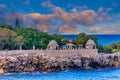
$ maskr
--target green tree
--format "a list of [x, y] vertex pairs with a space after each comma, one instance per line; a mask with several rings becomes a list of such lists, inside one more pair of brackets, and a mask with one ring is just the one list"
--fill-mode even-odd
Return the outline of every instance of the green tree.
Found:
[[29, 28], [24, 28], [26, 29], [20, 28], [16, 28], [15, 30], [18, 36], [23, 36], [24, 44], [23, 45], [23, 49], [32, 49], [32, 47], [34, 44], [37, 48], [42, 49], [40, 48], [45, 49], [46, 49], [49, 42], [50, 41], [54, 39], [60, 44], [61, 44], [61, 41], [60, 41], [62, 37], [56, 36], [56, 37], [43, 32], [39, 32], [38, 30]]
[[97, 38], [94, 37], [90, 35], [86, 35], [85, 33], [80, 33], [77, 38], [74, 42], [77, 46], [78, 48], [80, 45], [84, 45], [82, 46], [85, 47], [85, 43], [90, 39], [93, 39], [98, 46]]
[[104, 51], [104, 47], [103, 46], [99, 44], [98, 47], [98, 51], [99, 53], [103, 53]]
[[14, 30], [11, 25], [7, 24], [0, 24], [0, 28], [6, 28], [12, 30]]
[[15, 46], [16, 40], [15, 41], [16, 36], [16, 33], [13, 31], [9, 29], [4, 28], [0, 28], [0, 50], [2, 50], [9, 49], [7, 50], [15, 49], [16, 45]]
[[15, 48], [19, 49], [20, 46], [24, 45], [24, 40], [23, 36], [17, 36], [16, 39], [16, 43], [17, 47]]
[[109, 46], [105, 46], [104, 49], [104, 51], [102, 52], [107, 53], [112, 53], [112, 48]]

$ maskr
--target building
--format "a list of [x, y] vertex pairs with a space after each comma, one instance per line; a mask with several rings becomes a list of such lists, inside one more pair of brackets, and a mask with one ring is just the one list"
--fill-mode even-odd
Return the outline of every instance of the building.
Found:
[[55, 40], [50, 41], [47, 48], [49, 50], [44, 50], [46, 51], [43, 53], [48, 54], [51, 56], [59, 56], [57, 57], [62, 56], [69, 56], [73, 55], [71, 56], [75, 55], [86, 56], [84, 57], [88, 56], [86, 57], [90, 56], [88, 57], [93, 56], [98, 54], [98, 49], [96, 49], [96, 45], [94, 41], [91, 39], [90, 39], [86, 42], [85, 47], [86, 48], [80, 48], [82, 47], [77, 48], [75, 44], [72, 43], [72, 41], [69, 41], [65, 46], [64, 44], [64, 48], [63, 46], [61, 49]]
[[68, 40], [68, 43], [65, 45], [67, 49], [75, 49], [76, 47], [76, 45], [72, 43], [74, 42], [72, 40]]
[[54, 40], [50, 41], [47, 47], [47, 49], [52, 50], [58, 50], [59, 48], [59, 47], [58, 43]]
[[96, 49], [96, 43], [91, 39], [89, 39], [85, 45], [85, 48], [88, 49]]
[[75, 49], [76, 47], [76, 45], [71, 43], [67, 43], [69, 44], [66, 44], [66, 48], [69, 49]]
[[[49, 42], [47, 49], [54, 50], [58, 50], [59, 48], [59, 47], [58, 43], [54, 40], [53, 40]], [[96, 49], [96, 43], [91, 39], [90, 39], [86, 42], [85, 47], [85, 49]], [[76, 47], [75, 43], [74, 45], [73, 42], [71, 40], [63, 47], [66, 49], [75, 49]]]

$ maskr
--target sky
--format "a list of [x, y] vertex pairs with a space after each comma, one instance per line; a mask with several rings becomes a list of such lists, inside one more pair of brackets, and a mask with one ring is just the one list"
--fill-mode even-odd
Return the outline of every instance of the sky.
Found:
[[81, 33], [92, 34], [120, 34], [120, 0], [0, 0], [0, 24], [9, 24], [15, 27], [15, 22], [17, 17], [18, 17], [21, 27], [26, 28], [32, 28], [37, 29], [40, 31], [51, 33], [68, 34], [77, 34]]

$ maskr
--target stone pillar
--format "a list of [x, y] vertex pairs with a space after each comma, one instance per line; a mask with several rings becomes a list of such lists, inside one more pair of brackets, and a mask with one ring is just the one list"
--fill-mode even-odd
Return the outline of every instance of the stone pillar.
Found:
[[22, 50], [22, 46], [20, 44], [19, 50]]
[[43, 50], [42, 47], [41, 50]]
[[35, 50], [35, 45], [33, 45], [33, 50]]

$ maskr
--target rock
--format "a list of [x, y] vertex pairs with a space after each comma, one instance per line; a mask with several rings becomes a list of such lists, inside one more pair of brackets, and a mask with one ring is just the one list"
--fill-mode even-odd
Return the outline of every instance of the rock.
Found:
[[4, 74], [4, 71], [1, 67], [0, 70], [0, 74]]
[[0, 57], [0, 73], [3, 74], [5, 72], [33, 72], [37, 71], [42, 72], [48, 72], [46, 73], [52, 72], [68, 70], [81, 69], [95, 69], [112, 68], [120, 68], [120, 54], [103, 54], [95, 55], [90, 57], [78, 55], [67, 56], [55, 57], [57, 56], [50, 57], [45, 55], [41, 55], [36, 53], [33, 53], [29, 54], [25, 53], [21, 55], [12, 56], [2, 57]]

